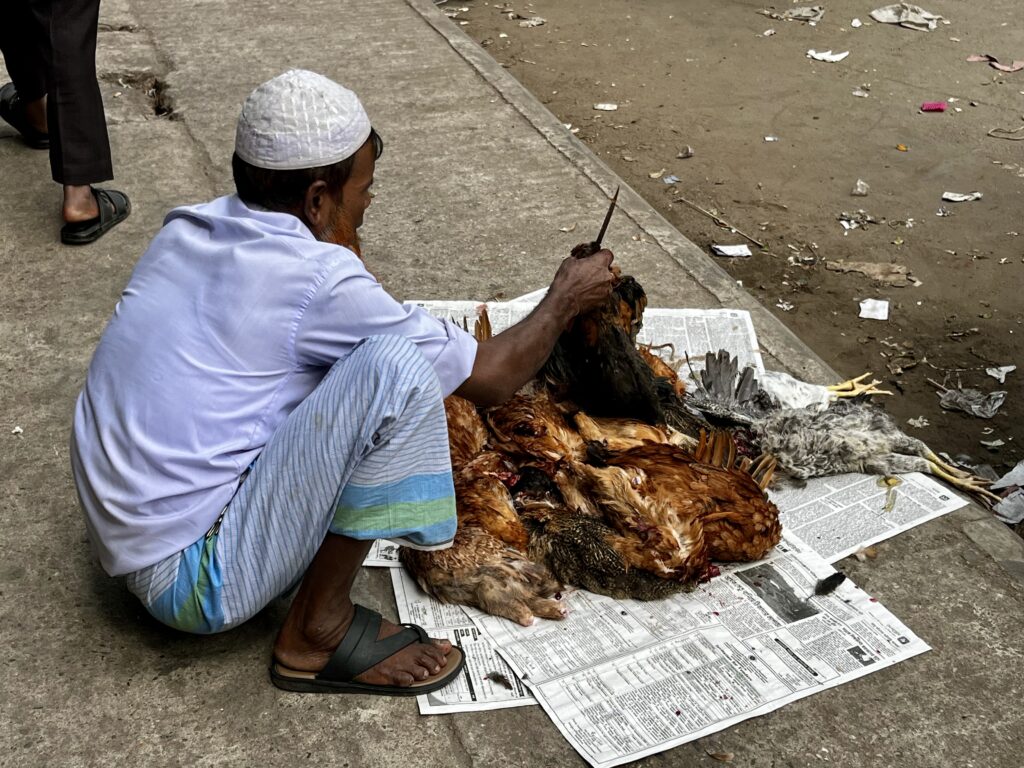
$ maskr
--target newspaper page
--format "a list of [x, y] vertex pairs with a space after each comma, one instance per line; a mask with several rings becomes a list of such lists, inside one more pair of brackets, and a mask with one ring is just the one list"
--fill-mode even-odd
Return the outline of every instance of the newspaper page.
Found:
[[432, 637], [447, 639], [465, 654], [466, 664], [459, 679], [439, 691], [416, 697], [420, 713], [424, 715], [500, 709], [536, 704], [534, 698], [498, 653], [494, 643], [479, 630], [461, 606], [443, 604], [423, 592], [403, 568], [395, 568], [390, 571], [401, 622], [420, 624]]
[[882, 669], [930, 649], [880, 604], [847, 580], [828, 596], [814, 597], [815, 584], [834, 570], [796, 537], [788, 537], [768, 560], [732, 569], [689, 593], [654, 602], [615, 600], [581, 591], [569, 595], [572, 612], [563, 622], [543, 621], [527, 628], [471, 610], [473, 618], [531, 690], [561, 733], [593, 767], [609, 768], [683, 744], [820, 691]]
[[[703, 356], [708, 352], [727, 349], [738, 358], [741, 368], [751, 364], [760, 372], [765, 371], [750, 313], [744, 310], [730, 309], [675, 309], [645, 308], [642, 327], [637, 340], [644, 345], [671, 345], [655, 351], [686, 375], [686, 355], [695, 370], [703, 369]], [[537, 304], [536, 292], [509, 302], [489, 302], [485, 304], [493, 331], [497, 333], [524, 319]], [[416, 301], [411, 303], [424, 308], [433, 315], [442, 319], [449, 319], [471, 330], [483, 303], [468, 301]]]
[[688, 378], [687, 361], [695, 371], [703, 369], [705, 353], [725, 349], [738, 358], [740, 370], [750, 365], [763, 374], [765, 369], [750, 314], [746, 310], [730, 309], [680, 309], [646, 308], [643, 314], [643, 326], [638, 335], [638, 342], [650, 345], [672, 344], [672, 349], [656, 350], [674, 367], [678, 365], [680, 374]]
[[499, 333], [523, 319], [536, 307], [536, 301], [490, 302], [431, 300], [429, 301], [412, 301], [407, 303], [424, 308], [432, 315], [441, 319], [451, 320], [471, 332], [482, 307], [486, 306], [493, 333]]
[[863, 548], [965, 506], [968, 502], [920, 472], [892, 477], [849, 474], [810, 479], [803, 488], [784, 487], [768, 492], [780, 511], [780, 519], [787, 533], [792, 532], [828, 562], [833, 563]]
[[398, 557], [399, 545], [387, 540], [375, 540], [366, 558], [362, 565], [366, 567], [387, 567], [394, 568], [401, 567]]

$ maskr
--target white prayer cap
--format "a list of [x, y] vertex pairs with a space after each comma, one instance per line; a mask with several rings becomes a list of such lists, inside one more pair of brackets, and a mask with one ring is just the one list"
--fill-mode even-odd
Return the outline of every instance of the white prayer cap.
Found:
[[331, 165], [352, 156], [366, 142], [371, 130], [370, 121], [356, 94], [322, 75], [306, 70], [291, 70], [258, 86], [247, 98], [243, 105], [236, 129], [235, 151], [242, 160], [256, 167], [274, 170], [291, 170]]

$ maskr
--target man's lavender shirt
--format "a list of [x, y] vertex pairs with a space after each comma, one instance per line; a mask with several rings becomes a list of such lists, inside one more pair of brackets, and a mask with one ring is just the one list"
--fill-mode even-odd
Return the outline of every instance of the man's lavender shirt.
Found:
[[135, 571], [189, 546], [208, 530], [235, 491], [240, 475], [287, 416], [316, 387], [331, 365], [367, 336], [398, 334], [415, 342], [437, 373], [446, 396], [468, 379], [476, 356], [476, 340], [452, 323], [433, 318], [421, 308], [400, 304], [387, 294], [354, 253], [344, 247], [318, 242], [298, 217], [251, 208], [233, 195], [206, 204], [173, 210], [136, 267], [94, 354], [74, 415], [71, 462], [91, 539], [104, 569], [113, 576]]

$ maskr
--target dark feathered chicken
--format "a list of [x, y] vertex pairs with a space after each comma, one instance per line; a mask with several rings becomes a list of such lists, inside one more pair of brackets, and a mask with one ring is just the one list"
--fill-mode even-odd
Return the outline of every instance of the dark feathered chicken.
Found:
[[626, 276], [618, 279], [607, 301], [599, 308], [576, 318], [571, 326], [560, 338], [540, 375], [559, 399], [569, 399], [590, 415], [636, 419], [652, 425], [667, 424], [695, 436], [706, 423], [700, 416], [690, 411], [676, 390], [676, 377], [658, 376], [637, 348], [636, 337], [642, 325], [642, 314], [646, 304], [646, 296], [640, 284], [632, 277]]

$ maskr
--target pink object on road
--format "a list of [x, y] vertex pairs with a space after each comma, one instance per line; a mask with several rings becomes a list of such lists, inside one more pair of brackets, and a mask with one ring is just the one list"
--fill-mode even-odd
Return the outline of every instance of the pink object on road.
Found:
[[920, 110], [923, 112], [944, 112], [947, 108], [947, 102], [926, 102], [921, 105]]

